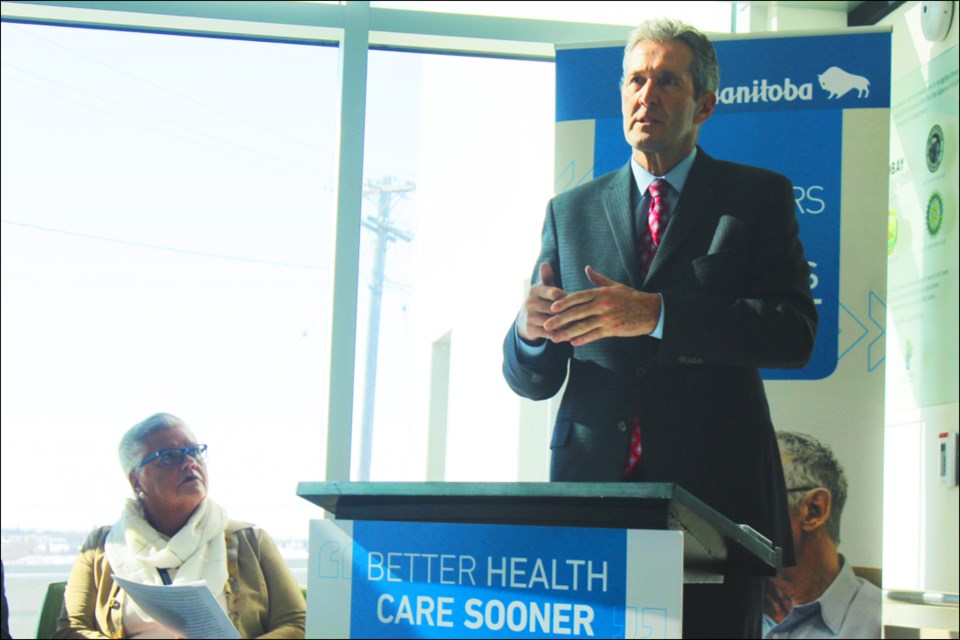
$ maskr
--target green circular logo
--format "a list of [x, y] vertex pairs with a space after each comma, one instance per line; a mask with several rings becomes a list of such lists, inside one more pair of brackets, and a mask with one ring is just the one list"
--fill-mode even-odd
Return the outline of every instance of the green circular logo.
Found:
[[928, 135], [926, 146], [926, 164], [929, 172], [934, 173], [939, 169], [944, 156], [945, 148], [944, 150], [945, 139], [943, 131], [940, 126], [935, 124], [931, 129]]
[[890, 209], [888, 213], [888, 228], [887, 251], [888, 255], [891, 255], [895, 251], [899, 233], [898, 220], [895, 210]]
[[944, 213], [944, 206], [943, 199], [940, 193], [935, 191], [929, 198], [926, 210], [926, 223], [927, 229], [931, 237], [936, 237], [942, 228]]

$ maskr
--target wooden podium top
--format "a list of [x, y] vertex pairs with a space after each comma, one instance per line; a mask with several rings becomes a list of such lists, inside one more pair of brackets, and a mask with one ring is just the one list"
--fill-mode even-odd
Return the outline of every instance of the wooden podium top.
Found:
[[547, 483], [371, 482], [300, 482], [296, 494], [323, 508], [338, 519], [550, 526], [595, 527], [630, 529], [677, 530], [684, 532], [685, 582], [710, 582], [725, 574], [776, 575], [780, 568], [781, 549], [750, 528], [737, 525], [674, 483], [615, 483], [551, 482]]

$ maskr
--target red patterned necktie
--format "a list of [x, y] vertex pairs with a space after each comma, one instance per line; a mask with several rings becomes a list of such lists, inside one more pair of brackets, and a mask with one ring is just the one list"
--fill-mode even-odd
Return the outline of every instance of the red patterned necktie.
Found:
[[[647, 232], [642, 234], [640, 250], [641, 264], [644, 277], [648, 271], [658, 247], [667, 221], [668, 207], [666, 196], [669, 185], [664, 179], [658, 178], [649, 185], [650, 203], [647, 219]], [[632, 422], [628, 458], [624, 473], [625, 478], [629, 477], [638, 464], [642, 455], [642, 442], [639, 416], [637, 415]]]
[[634, 470], [640, 460], [642, 453], [642, 445], [639, 416], [635, 416], [632, 424], [630, 442], [627, 463], [623, 473], [624, 478], [628, 478]]
[[641, 234], [640, 258], [644, 277], [648, 271], [658, 247], [667, 222], [668, 210], [668, 204], [666, 200], [667, 191], [669, 187], [667, 181], [661, 178], [657, 178], [649, 186], [648, 191], [650, 195], [650, 204], [647, 216], [647, 227], [646, 232]]

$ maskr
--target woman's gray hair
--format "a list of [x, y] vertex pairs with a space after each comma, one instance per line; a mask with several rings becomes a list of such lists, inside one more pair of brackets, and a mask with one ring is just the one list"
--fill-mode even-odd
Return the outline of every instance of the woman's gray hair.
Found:
[[784, 458], [784, 473], [788, 496], [788, 505], [791, 510], [796, 510], [807, 491], [788, 491], [806, 487], [825, 488], [831, 492], [831, 509], [829, 518], [825, 526], [827, 534], [838, 545], [840, 541], [840, 522], [847, 495], [848, 484], [843, 470], [831, 449], [812, 436], [794, 432], [777, 432], [777, 439], [781, 454]]
[[646, 41], [659, 43], [682, 42], [692, 50], [694, 57], [690, 70], [694, 85], [694, 98], [698, 99], [709, 90], [715, 92], [719, 89], [720, 71], [716, 55], [713, 45], [705, 35], [692, 26], [675, 19], [667, 18], [658, 18], [645, 21], [630, 33], [624, 50], [623, 63], [623, 75], [621, 86], [626, 80], [628, 59], [635, 46], [640, 42]]
[[145, 442], [154, 433], [172, 428], [180, 428], [193, 438], [192, 432], [183, 420], [171, 414], [165, 413], [157, 413], [136, 424], [127, 431], [121, 439], [118, 450], [120, 462], [125, 474], [133, 471], [140, 463], [144, 457], [150, 453], [145, 451]]

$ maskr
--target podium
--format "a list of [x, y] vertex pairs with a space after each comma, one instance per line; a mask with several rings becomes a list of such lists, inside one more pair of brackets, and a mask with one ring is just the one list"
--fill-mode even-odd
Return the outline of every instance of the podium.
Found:
[[[653, 637], [679, 634], [680, 582], [722, 582], [724, 575], [777, 575], [782, 550], [751, 528], [734, 523], [674, 483], [464, 483], [300, 482], [297, 493], [335, 517], [311, 526], [311, 570], [308, 590], [308, 635], [326, 635], [325, 625], [314, 625], [318, 608], [331, 607], [342, 616], [353, 610], [355, 626], [374, 616], [386, 621], [382, 637], [467, 637], [471, 628], [478, 632], [472, 637], [554, 635], [618, 635], [622, 637]], [[622, 622], [601, 631], [594, 627], [612, 616], [596, 598], [623, 580]], [[376, 592], [366, 596], [371, 613], [359, 617], [350, 604], [364, 581], [377, 581]], [[676, 605], [646, 606], [648, 594], [676, 591]], [[376, 636], [375, 628], [366, 625], [360, 633], [346, 625], [330, 631], [330, 635]], [[478, 539], [465, 549], [486, 549], [486, 543], [498, 551], [457, 551], [455, 541], [469, 541], [476, 530]], [[462, 600], [440, 589], [443, 584], [472, 588]], [[607, 551], [607, 547], [628, 550], [627, 556], [590, 556], [586, 550]], [[437, 540], [438, 550], [426, 554], [421, 547], [428, 540]], [[362, 550], [354, 528], [360, 527], [369, 542]], [[401, 551], [405, 544], [420, 544], [415, 553]], [[636, 562], [632, 559], [638, 550], [652, 554]], [[568, 552], [547, 550], [555, 540]], [[515, 541], [521, 551], [499, 552]], [[502, 588], [506, 595], [492, 595], [492, 587]], [[449, 628], [455, 622], [467, 628]], [[409, 590], [390, 593], [393, 587]]]

